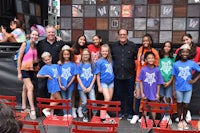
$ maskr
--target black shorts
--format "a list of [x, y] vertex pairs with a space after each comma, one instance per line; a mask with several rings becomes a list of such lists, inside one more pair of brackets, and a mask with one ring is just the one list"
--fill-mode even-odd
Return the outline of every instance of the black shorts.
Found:
[[32, 80], [34, 77], [34, 73], [36, 72], [32, 71], [29, 71], [21, 70], [22, 77], [23, 79], [26, 78], [30, 78]]

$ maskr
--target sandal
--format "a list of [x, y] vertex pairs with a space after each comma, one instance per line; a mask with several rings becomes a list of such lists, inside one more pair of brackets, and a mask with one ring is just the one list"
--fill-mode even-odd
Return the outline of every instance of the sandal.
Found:
[[21, 113], [30, 113], [30, 109], [24, 108], [26, 109], [21, 109]]
[[35, 120], [36, 118], [36, 114], [35, 110], [31, 110], [29, 114], [30, 115], [30, 119]]

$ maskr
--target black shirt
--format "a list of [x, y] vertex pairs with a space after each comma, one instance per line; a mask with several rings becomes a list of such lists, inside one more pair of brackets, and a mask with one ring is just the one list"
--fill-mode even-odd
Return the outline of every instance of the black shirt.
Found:
[[37, 45], [36, 44], [37, 49], [39, 62], [41, 67], [44, 65], [43, 61], [41, 60], [41, 56], [43, 52], [49, 52], [51, 54], [52, 58], [52, 64], [57, 64], [57, 63], [59, 59], [59, 54], [62, 48], [65, 44], [63, 41], [56, 41], [52, 44], [51, 44], [46, 40], [48, 39], [44, 39], [44, 40], [39, 41]]
[[116, 42], [110, 45], [111, 47], [111, 52], [114, 64], [114, 70], [115, 78], [120, 79], [129, 79], [135, 75], [135, 61], [137, 54], [137, 47], [133, 42], [129, 41], [127, 41], [127, 43], [123, 45], [121, 45], [119, 41]]

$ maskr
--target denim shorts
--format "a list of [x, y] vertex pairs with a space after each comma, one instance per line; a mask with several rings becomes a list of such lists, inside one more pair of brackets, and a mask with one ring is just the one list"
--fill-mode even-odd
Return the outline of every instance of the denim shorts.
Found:
[[176, 90], [177, 103], [190, 103], [191, 98], [192, 94], [192, 90], [186, 91], [178, 91]]
[[163, 85], [161, 85], [160, 88], [160, 96], [164, 96], [167, 97], [172, 98], [172, 86], [171, 85], [166, 88], [165, 89]]
[[101, 83], [102, 90], [103, 89], [114, 88], [114, 82], [113, 82], [109, 84], [103, 83]]

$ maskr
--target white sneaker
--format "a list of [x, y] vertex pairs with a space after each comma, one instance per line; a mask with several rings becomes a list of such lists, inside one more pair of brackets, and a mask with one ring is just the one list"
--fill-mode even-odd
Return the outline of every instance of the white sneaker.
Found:
[[72, 107], [72, 114], [73, 118], [77, 118], [76, 110], [78, 110], [76, 108]]
[[88, 122], [88, 117], [87, 116], [85, 117], [84, 115], [83, 120], [83, 122]]
[[77, 113], [78, 111], [78, 115], [81, 119], [83, 117], [82, 108], [83, 107], [78, 107]]
[[106, 114], [106, 118], [110, 118], [109, 114], [107, 112]]
[[162, 120], [166, 120], [170, 126], [172, 123], [172, 121], [169, 115], [165, 115]]
[[130, 124], [134, 124], [139, 120], [139, 116], [138, 115], [134, 115], [130, 122]]
[[42, 110], [42, 111], [46, 117], [50, 115], [50, 112], [45, 109]]
[[[186, 121], [189, 123], [191, 121], [192, 117], [191, 118], [191, 113], [188, 109], [186, 116]], [[179, 118], [178, 117], [174, 120], [177, 122], [179, 122]], [[180, 117], [183, 118], [183, 116]]]
[[186, 121], [189, 123], [191, 121], [192, 117], [191, 118], [191, 113], [188, 109], [186, 116]]

